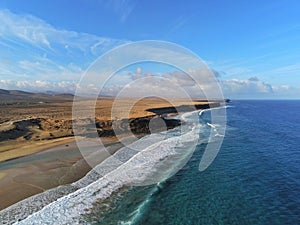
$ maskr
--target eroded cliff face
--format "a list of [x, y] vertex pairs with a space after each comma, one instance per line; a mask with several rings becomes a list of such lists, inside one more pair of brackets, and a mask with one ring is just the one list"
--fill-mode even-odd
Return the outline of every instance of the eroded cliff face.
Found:
[[[123, 134], [125, 135], [129, 133], [129, 132], [138, 135], [151, 134], [149, 133], [163, 131], [167, 129], [171, 129], [175, 127], [180, 125], [182, 123], [178, 120], [174, 119], [165, 119], [158, 116], [145, 116], [147, 117], [143, 117], [131, 119], [125, 119], [113, 121], [105, 121], [107, 122], [102, 121], [96, 123], [97, 130], [100, 137], [106, 137], [113, 136], [115, 135], [115, 131], [119, 134]], [[162, 122], [162, 120], [164, 124], [163, 126], [159, 126]], [[161, 121], [157, 122], [159, 123], [154, 122], [156, 119]], [[151, 121], [152, 121], [152, 126], [150, 126]]]
[[[0, 132], [0, 141], [12, 140], [21, 138], [27, 140], [32, 140], [36, 141], [43, 140], [48, 140], [56, 138], [64, 137], [73, 136], [72, 120], [57, 120], [41, 118], [32, 119], [17, 121], [3, 126]], [[96, 127], [99, 137], [110, 137], [115, 136], [114, 129], [120, 134], [126, 135], [126, 133], [131, 132], [137, 135], [149, 134], [151, 132], [156, 131], [154, 132], [163, 131], [166, 127], [170, 129], [180, 125], [180, 121], [173, 119], [168, 119], [168, 120], [161, 118], [166, 124], [161, 130], [160, 127], [152, 127], [152, 130], [150, 132], [149, 125], [149, 121], [159, 117], [155, 116], [147, 116], [147, 117], [128, 119], [104, 121], [97, 121], [94, 125], [92, 120], [88, 119], [82, 122], [83, 125], [80, 132], [82, 136], [87, 136], [89, 131], [87, 127]]]
[[[171, 114], [175, 115], [179, 112], [186, 112], [198, 109], [203, 109], [220, 106], [220, 103], [212, 103], [206, 104], [192, 106], [168, 107], [147, 109], [155, 115], [127, 119], [111, 120], [101, 120], [97, 119], [93, 120], [88, 118], [81, 121], [76, 121], [77, 124], [83, 124], [76, 127], [78, 135], [87, 136], [94, 131], [91, 128], [96, 128], [99, 137], [112, 137], [116, 135], [115, 131], [119, 134], [125, 135], [130, 132], [136, 135], [142, 135], [166, 130], [167, 129], [171, 129], [182, 124], [179, 120], [170, 118], [166, 119], [164, 117]], [[30, 119], [4, 123], [1, 125], [0, 132], [0, 141], [19, 139], [36, 141], [43, 140], [47, 140], [64, 137], [72, 136], [74, 135], [72, 126], [74, 121], [70, 119], [35, 118]], [[159, 121], [156, 124], [155, 120]]]

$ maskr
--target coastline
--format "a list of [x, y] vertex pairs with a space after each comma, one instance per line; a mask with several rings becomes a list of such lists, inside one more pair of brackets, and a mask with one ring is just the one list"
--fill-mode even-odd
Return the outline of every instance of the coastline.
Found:
[[[195, 146], [199, 144], [198, 140], [199, 136], [198, 130], [197, 119], [192, 115], [199, 115], [199, 109], [193, 113], [187, 112], [182, 115], [185, 119], [187, 115], [195, 120], [185, 120], [182, 126], [189, 128], [192, 124], [196, 125], [191, 129], [175, 129], [171, 131], [147, 135], [136, 141], [127, 147], [121, 149], [115, 153], [113, 157], [109, 157], [102, 163], [97, 165], [95, 170], [100, 172], [92, 171], [78, 181], [66, 186], [67, 191], [61, 192], [61, 186], [46, 192], [41, 195], [36, 195], [25, 200], [2, 211], [2, 221], [21, 221], [20, 224], [33, 224], [37, 221], [42, 221], [46, 223], [61, 223], [65, 224], [76, 223], [81, 223], [92, 211], [97, 209], [97, 205], [104, 201], [106, 206], [107, 201], [109, 202], [110, 196], [120, 190], [137, 182], [137, 184], [141, 182], [145, 185], [145, 182], [155, 183], [156, 179], [163, 180], [169, 176], [170, 168], [166, 165], [174, 164], [174, 169], [185, 163], [193, 153], [194, 149], [190, 142], [194, 142]], [[159, 175], [155, 171], [166, 171]], [[141, 163], [147, 158], [147, 162]], [[51, 201], [46, 199], [50, 197]], [[179, 141], [182, 144], [178, 145]], [[178, 157], [181, 158], [178, 162]], [[59, 197], [52, 197], [54, 195]]]
[[[39, 152], [0, 163], [0, 196], [1, 200], [0, 205], [0, 210], [4, 209], [26, 198], [58, 186], [75, 182], [84, 176], [91, 170], [91, 166], [86, 163], [76, 145], [75, 140], [67, 144], [59, 145], [51, 148], [47, 148]], [[121, 147], [115, 139], [105, 138], [104, 143], [106, 145], [116, 145], [116, 149]], [[99, 163], [107, 158], [105, 157], [101, 157], [101, 155], [97, 155], [97, 159]]]
[[0, 155], [0, 162], [4, 162], [17, 159], [26, 156], [43, 151], [50, 148], [55, 148], [53, 147], [68, 145], [74, 141], [74, 137], [61, 137], [63, 138], [59, 138], [51, 140], [42, 140], [38, 142], [37, 141], [33, 141], [25, 143], [12, 141], [8, 141], [3, 144], [0, 149], [1, 154]]
[[[73, 137], [65, 137], [56, 139], [46, 140], [47, 144], [42, 144], [43, 141], [27, 142], [27, 144], [29, 151], [23, 152], [17, 149], [24, 154], [22, 155], [15, 154], [19, 157], [13, 157], [5, 161], [0, 163], [0, 176], [1, 174], [0, 184], [1, 188], [0, 195], [1, 200], [0, 209], [3, 209], [30, 196], [37, 194], [54, 187], [64, 184], [68, 184], [77, 181], [88, 173], [92, 168], [86, 163], [77, 147]], [[174, 107], [153, 107], [147, 108], [147, 112], [151, 112], [153, 114], [143, 117], [131, 118], [135, 125], [136, 134], [140, 133], [144, 135], [147, 133], [142, 126], [144, 126], [145, 121], [149, 123], [150, 119], [157, 115], [160, 116], [164, 114], [176, 114], [176, 109], [174, 112]], [[104, 141], [106, 145], [117, 145], [118, 141], [114, 136], [109, 136], [107, 137], [101, 137]], [[169, 119], [164, 121], [168, 124], [168, 128], [170, 129], [180, 125], [180, 121], [173, 119]], [[199, 104], [197, 108], [209, 108], [208, 102]], [[106, 156], [101, 156], [99, 163], [107, 158], [107, 154]], [[187, 107], [185, 111], [189, 111], [191, 107]], [[218, 104], [213, 106], [219, 106], [219, 102]], [[31, 144], [35, 142], [35, 146]], [[13, 165], [10, 167], [6, 165]]]

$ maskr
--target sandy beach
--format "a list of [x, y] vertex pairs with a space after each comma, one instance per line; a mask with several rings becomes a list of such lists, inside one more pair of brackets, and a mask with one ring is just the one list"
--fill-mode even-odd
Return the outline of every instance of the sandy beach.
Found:
[[[0, 205], [0, 209], [3, 209], [21, 200], [33, 195], [57, 186], [74, 182], [84, 176], [87, 172], [91, 170], [91, 166], [87, 164], [77, 147], [75, 140], [55, 147], [45, 149], [37, 153], [0, 163], [0, 196], [1, 200]], [[108, 145], [115, 144], [115, 151], [122, 146], [112, 138], [106, 138], [103, 142], [104, 144]], [[98, 163], [104, 160], [108, 154], [99, 152], [96, 156], [93, 153], [93, 157], [96, 157]], [[97, 145], [91, 141], [91, 145], [86, 147], [88, 152], [90, 147], [91, 154], [93, 152], [92, 147]]]
[[[87, 172], [91, 170], [91, 166], [87, 164], [78, 148], [74, 139], [72, 127], [72, 96], [64, 96], [63, 101], [55, 99], [49, 96], [48, 103], [33, 101], [26, 96], [23, 101], [0, 104], [1, 111], [0, 132], [0, 209], [3, 209], [21, 200], [33, 195], [57, 186], [74, 182], [84, 176]], [[124, 110], [126, 106], [131, 103], [134, 99], [122, 99], [116, 108], [117, 117], [112, 118], [111, 111], [114, 99], [109, 98], [98, 99], [95, 111], [96, 123], [97, 131], [102, 141], [106, 145], [111, 145], [115, 146], [113, 152], [108, 153], [104, 151], [97, 149], [97, 145], [92, 139], [86, 147], [87, 154], [95, 160], [94, 164], [98, 164], [119, 148], [122, 147], [118, 139], [114, 134], [112, 126], [113, 119], [118, 121], [121, 127], [123, 122], [129, 118], [132, 132], [136, 135], [144, 135], [149, 133], [149, 121], [156, 117], [160, 118], [165, 114], [176, 115], [176, 111], [175, 107], [188, 111], [196, 108], [206, 108], [210, 106], [207, 101], [196, 100], [193, 102], [182, 99], [173, 100], [173, 104], [162, 99], [150, 98], [137, 101], [128, 113]], [[178, 122], [170, 120], [166, 120], [168, 129], [178, 126]], [[82, 105], [90, 103], [84, 100]], [[216, 102], [211, 104], [220, 104]]]

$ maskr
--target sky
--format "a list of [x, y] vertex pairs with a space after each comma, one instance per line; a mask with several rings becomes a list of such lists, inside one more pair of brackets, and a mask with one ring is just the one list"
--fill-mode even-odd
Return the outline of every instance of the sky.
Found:
[[[43, 1], [33, 0], [20, 1], [16, 0], [0, 0], [0, 88], [7, 89], [18, 89], [39, 92], [43, 91], [74, 92], [77, 83], [84, 72], [97, 58], [109, 50], [121, 44], [144, 40], [161, 40], [176, 43], [192, 51], [205, 61], [209, 67], [215, 71], [226, 98], [300, 98], [300, 2], [295, 0], [288, 1], [269, 0], [263, 1], [205, 0], [176, 1], [142, 0], [47, 0]], [[167, 71], [155, 71], [155, 73], [163, 73]]]

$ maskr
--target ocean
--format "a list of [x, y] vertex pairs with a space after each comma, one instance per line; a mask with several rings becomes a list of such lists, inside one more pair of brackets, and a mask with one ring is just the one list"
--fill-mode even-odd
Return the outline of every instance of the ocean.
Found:
[[[222, 146], [217, 156], [210, 166], [204, 171], [199, 172], [199, 162], [207, 146], [207, 141], [200, 141], [194, 150], [188, 146], [195, 139], [195, 133], [189, 124], [190, 131], [185, 131], [186, 140], [182, 146], [176, 146], [178, 133], [176, 129], [163, 134], [166, 138], [160, 143], [163, 147], [159, 156], [149, 154], [135, 153], [127, 149], [123, 149], [123, 153], [119, 155], [119, 159], [129, 164], [128, 168], [111, 161], [106, 168], [105, 164], [99, 167], [103, 174], [98, 176], [91, 173], [81, 180], [70, 186], [64, 187], [70, 191], [65, 191], [63, 197], [54, 202], [20, 222], [20, 224], [61, 224], [65, 223], [100, 224], [106, 225], [113, 224], [160, 225], [241, 224], [300, 224], [300, 101], [292, 100], [235, 100], [227, 106], [227, 127]], [[127, 185], [129, 179], [135, 183], [144, 182], [142, 178], [155, 176], [158, 170], [163, 171], [163, 177], [169, 175], [168, 167], [161, 163], [159, 157], [171, 156], [172, 162], [178, 161], [182, 157], [181, 164], [183, 168], [170, 178], [155, 184], [136, 186]], [[134, 145], [151, 152], [155, 150], [155, 143], [161, 140], [161, 134], [157, 134], [151, 137], [146, 137]], [[201, 137], [207, 135], [212, 127], [210, 123], [210, 110], [198, 114], [200, 123]], [[132, 155], [147, 162], [147, 168], [141, 171], [130, 169], [135, 161], [129, 160]], [[128, 169], [130, 175], [124, 179], [121, 172]], [[212, 126], [217, 127], [218, 123]]]
[[215, 161], [204, 172], [199, 172], [198, 168], [199, 162], [205, 148], [205, 144], [199, 145], [191, 159], [182, 170], [174, 176], [158, 186], [152, 188], [135, 188], [132, 192], [120, 199], [118, 204], [112, 212], [104, 219], [99, 220], [98, 224], [117, 224], [176, 225], [245, 224], [300, 224], [300, 101], [267, 100], [245, 101], [233, 101], [227, 109], [227, 129], [223, 144]]

